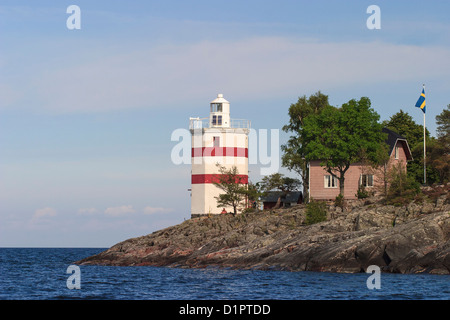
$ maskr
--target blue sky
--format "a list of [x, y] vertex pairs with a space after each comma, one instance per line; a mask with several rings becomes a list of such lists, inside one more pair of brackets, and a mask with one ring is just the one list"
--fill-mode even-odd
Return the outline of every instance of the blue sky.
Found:
[[[422, 123], [422, 112], [414, 107], [425, 82], [427, 101], [427, 128], [435, 135], [435, 118], [450, 101], [450, 2], [443, 1], [344, 1], [285, 1], [81, 1], [1, 0], [0, 5], [0, 246], [108, 247], [125, 239], [146, 234], [188, 219], [190, 212], [190, 165], [174, 165], [171, 159], [171, 150], [176, 144], [170, 137], [177, 128], [188, 128], [189, 116], [208, 116], [210, 102], [221, 92], [231, 104], [232, 118], [250, 119], [254, 129], [279, 129], [288, 122], [287, 109], [299, 96], [310, 95], [320, 90], [329, 96], [331, 104], [339, 106], [353, 98], [368, 97], [383, 121], [401, 109], [411, 114], [416, 122]], [[81, 8], [81, 30], [68, 30], [66, 8], [73, 3]], [[381, 8], [381, 30], [368, 30], [366, 8], [374, 3]], [[258, 164], [250, 167], [250, 177], [258, 180]], [[287, 138], [280, 132], [280, 144]]]

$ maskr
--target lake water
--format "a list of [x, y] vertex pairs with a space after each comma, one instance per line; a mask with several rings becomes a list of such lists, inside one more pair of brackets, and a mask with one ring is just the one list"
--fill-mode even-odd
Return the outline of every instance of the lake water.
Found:
[[152, 267], [126, 267], [80, 266], [79, 284], [81, 289], [68, 289], [67, 280], [74, 275], [66, 270], [74, 261], [106, 250], [97, 248], [0, 248], [0, 300], [27, 300], [82, 299], [105, 300], [395, 300], [414, 299], [450, 300], [450, 276], [419, 274], [410, 275], [392, 274], [381, 274], [381, 289], [368, 289], [367, 280], [370, 275], [365, 273], [355, 274], [237, 270], [211, 268], [201, 269], [183, 269]]

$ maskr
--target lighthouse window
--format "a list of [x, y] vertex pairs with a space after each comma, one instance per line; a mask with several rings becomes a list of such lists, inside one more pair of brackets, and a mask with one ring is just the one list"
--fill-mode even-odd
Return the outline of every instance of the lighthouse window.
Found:
[[217, 116], [218, 115], [212, 115], [212, 125], [222, 125], [222, 117], [221, 115]]
[[220, 137], [213, 137], [213, 143], [214, 147], [220, 147]]
[[211, 112], [222, 112], [222, 104], [220, 103], [212, 103], [211, 106]]

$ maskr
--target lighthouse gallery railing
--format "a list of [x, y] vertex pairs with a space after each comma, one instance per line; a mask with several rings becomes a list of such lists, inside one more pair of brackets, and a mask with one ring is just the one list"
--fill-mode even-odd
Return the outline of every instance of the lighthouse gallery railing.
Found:
[[230, 123], [231, 122], [229, 126], [214, 126], [210, 124], [210, 118], [191, 118], [190, 121], [189, 129], [191, 130], [195, 129], [208, 128], [233, 128], [250, 129], [251, 124], [250, 120], [242, 119], [230, 119]]

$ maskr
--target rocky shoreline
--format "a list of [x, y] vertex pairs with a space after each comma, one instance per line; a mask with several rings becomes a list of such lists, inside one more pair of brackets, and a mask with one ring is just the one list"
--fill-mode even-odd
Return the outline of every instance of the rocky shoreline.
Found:
[[383, 272], [402, 273], [415, 273], [450, 274], [450, 207], [448, 195], [444, 194], [432, 201], [428, 199], [421, 204], [413, 203], [403, 207], [386, 206], [376, 202], [368, 201], [357, 203], [343, 213], [334, 208], [329, 209], [327, 221], [311, 225], [305, 225], [305, 205], [300, 205], [287, 209], [268, 210], [256, 213], [241, 214], [234, 217], [229, 214], [187, 220], [180, 224], [139, 237], [120, 242], [109, 249], [96, 255], [74, 262], [80, 265], [143, 266], [159, 266], [185, 268], [200, 268], [215, 266], [223, 268], [298, 271], [319, 271], [352, 273], [363, 272], [371, 265], [378, 265]]

